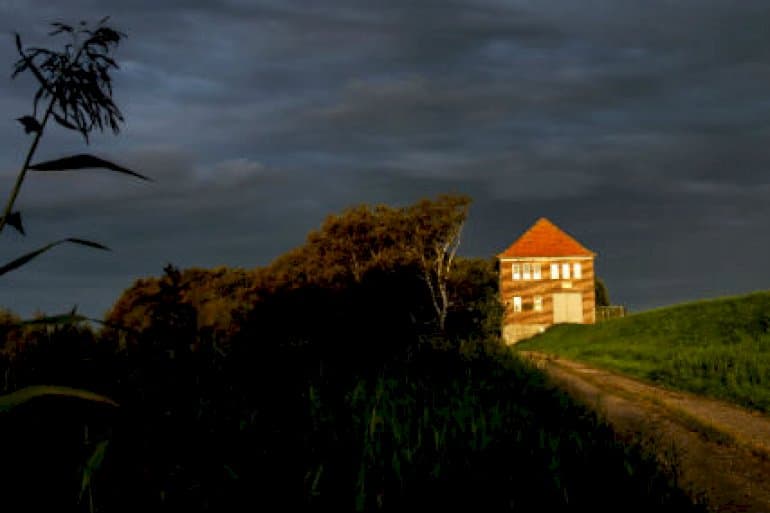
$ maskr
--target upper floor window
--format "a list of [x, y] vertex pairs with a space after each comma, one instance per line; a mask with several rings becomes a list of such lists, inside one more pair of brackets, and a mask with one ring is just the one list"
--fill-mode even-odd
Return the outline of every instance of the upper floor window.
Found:
[[520, 264], [516, 263], [515, 263], [513, 264], [512, 265], [512, 279], [515, 280], [519, 280], [521, 279], [521, 275]]
[[531, 278], [531, 264], [529, 263], [524, 263], [523, 266], [523, 279], [526, 280], [530, 280]]
[[559, 279], [559, 265], [556, 263], [552, 263], [550, 267], [550, 275], [551, 279]]
[[562, 279], [566, 280], [570, 279], [570, 264], [566, 263], [565, 262], [562, 266]]
[[533, 275], [533, 279], [538, 280], [542, 279], [541, 272], [541, 264], [539, 263], [533, 263], [532, 266]]
[[582, 277], [582, 268], [580, 263], [574, 263], [573, 268], [573, 272], [575, 280], [576, 279], [581, 279]]

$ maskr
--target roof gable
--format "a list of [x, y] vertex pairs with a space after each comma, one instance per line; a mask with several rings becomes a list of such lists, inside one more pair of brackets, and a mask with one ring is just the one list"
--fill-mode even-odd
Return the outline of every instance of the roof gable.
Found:
[[546, 218], [541, 218], [502, 253], [498, 255], [499, 258], [534, 257], [594, 256], [596, 254], [589, 250]]

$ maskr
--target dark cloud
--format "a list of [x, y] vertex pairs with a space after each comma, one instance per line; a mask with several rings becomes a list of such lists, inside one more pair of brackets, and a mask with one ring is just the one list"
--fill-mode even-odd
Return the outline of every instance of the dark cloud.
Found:
[[[36, 307], [56, 312], [76, 304], [98, 316], [135, 277], [158, 273], [168, 260], [183, 266], [261, 265], [298, 243], [331, 212], [359, 202], [409, 203], [422, 196], [451, 191], [471, 194], [475, 199], [463, 246], [465, 254], [487, 256], [499, 252], [539, 216], [547, 215], [599, 253], [599, 269], [615, 298], [638, 309], [684, 300], [767, 287], [770, 275], [765, 265], [770, 246], [761, 235], [770, 228], [770, 154], [767, 143], [770, 127], [770, 4], [760, 0], [613, 1], [593, 0], [390, 2], [341, 1], [321, 4], [278, 1], [113, 1], [108, 8], [96, 0], [36, 1], [0, 3], [1, 63], [16, 60], [11, 35], [18, 30], [28, 44], [46, 44], [47, 21], [93, 19], [108, 14], [129, 36], [117, 54], [122, 67], [115, 77], [115, 97], [128, 120], [120, 136], [97, 135], [88, 150], [156, 178], [150, 185], [107, 172], [31, 176], [19, 200], [31, 235], [25, 240], [9, 232], [0, 255], [4, 260], [51, 239], [69, 235], [99, 239], [116, 249], [108, 255], [76, 248], [59, 248], [23, 270], [2, 278], [0, 301], [27, 315]], [[29, 142], [14, 119], [30, 110], [33, 80], [25, 77], [1, 83], [0, 108], [9, 115], [0, 126], [0, 194], [6, 194]], [[82, 138], [53, 129], [46, 134], [38, 156], [40, 160], [84, 150]]]

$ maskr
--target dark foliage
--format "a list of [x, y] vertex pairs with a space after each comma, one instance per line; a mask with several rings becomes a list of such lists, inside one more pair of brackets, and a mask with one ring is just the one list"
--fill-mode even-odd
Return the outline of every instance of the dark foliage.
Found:
[[604, 282], [601, 278], [597, 277], [595, 281], [595, 303], [597, 307], [609, 306], [611, 305], [609, 293], [607, 288]]
[[[1, 423], [5, 461], [0, 483], [3, 505], [24, 504], [16, 510], [88, 511], [92, 500], [94, 511], [256, 511], [280, 504], [281, 509], [323, 511], [440, 509], [486, 511], [689, 511], [694, 509], [651, 459], [637, 449], [622, 446], [596, 418], [544, 384], [543, 378], [490, 339], [463, 340], [496, 316], [495, 308], [487, 309], [494, 290], [490, 262], [466, 260], [452, 285], [458, 319], [455, 332], [434, 332], [430, 301], [415, 269], [372, 270], [344, 288], [288, 287], [266, 294], [243, 315], [237, 335], [226, 345], [197, 329], [196, 309], [180, 299], [184, 273], [169, 264], [147, 312], [153, 318], [145, 332], [128, 343], [114, 329], [95, 334], [85, 326], [27, 326], [24, 341], [2, 361], [8, 389], [41, 382], [87, 388], [113, 397], [122, 407], [110, 410], [65, 403], [31, 403], [9, 422]], [[84, 487], [82, 470], [106, 440], [103, 462]]]
[[57, 123], [66, 128], [79, 131], [87, 142], [89, 133], [96, 128], [102, 130], [107, 127], [117, 134], [123, 118], [121, 112], [112, 100], [112, 85], [110, 71], [119, 67], [111, 56], [112, 49], [118, 46], [124, 34], [105, 25], [109, 18], [104, 18], [91, 30], [84, 21], [75, 27], [60, 22], [52, 23], [54, 29], [49, 35], [66, 34], [72, 40], [64, 45], [62, 52], [38, 47], [23, 49], [20, 35], [16, 34], [16, 48], [20, 56], [14, 67], [13, 77], [27, 71], [31, 72], [39, 84], [33, 100], [33, 115], [20, 118], [27, 132], [39, 132], [42, 126], [36, 121], [39, 101], [51, 98], [51, 102], [43, 118], [52, 114]]
[[[0, 500], [4, 511], [215, 512], [272, 510], [343, 511], [465, 510], [482, 511], [697, 511], [676, 487], [671, 474], [661, 472], [652, 456], [618, 443], [606, 425], [544, 382], [544, 378], [499, 344], [500, 308], [494, 262], [440, 257], [441, 271], [426, 277], [426, 251], [434, 236], [455, 242], [468, 201], [445, 199], [448, 207], [435, 209], [428, 199], [409, 209], [359, 207], [329, 218], [305, 245], [254, 271], [181, 270], [169, 264], [160, 278], [139, 281], [115, 305], [102, 332], [94, 333], [75, 312], [58, 317], [63, 324], [21, 323], [10, 314], [0, 316], [0, 334], [6, 337], [0, 357], [1, 393], [39, 384], [77, 387], [103, 394], [120, 404], [118, 409], [68, 401], [32, 400], [0, 418]], [[427, 228], [426, 212], [452, 212], [423, 241], [408, 233], [409, 220], [420, 219]]]

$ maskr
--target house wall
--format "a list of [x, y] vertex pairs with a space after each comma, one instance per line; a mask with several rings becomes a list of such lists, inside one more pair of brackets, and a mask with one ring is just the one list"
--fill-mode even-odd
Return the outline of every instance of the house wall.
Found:
[[[553, 294], [575, 292], [580, 292], [582, 297], [583, 323], [590, 324], [595, 323], [594, 257], [560, 257], [558, 258], [534, 258], [500, 259], [500, 286], [501, 300], [505, 306], [505, 312], [503, 320], [503, 336], [507, 343], [513, 343], [538, 333], [553, 324]], [[512, 280], [512, 266], [514, 262], [521, 264], [528, 263], [539, 263], [541, 267], [541, 280]], [[569, 263], [571, 268], [575, 262], [581, 263], [582, 275], [580, 279], [552, 279], [550, 272], [551, 263], [557, 263], [561, 267], [563, 263]], [[534, 311], [534, 296], [541, 296], [543, 300], [543, 311]], [[513, 302], [515, 296], [522, 297], [522, 312], [515, 312]]]

